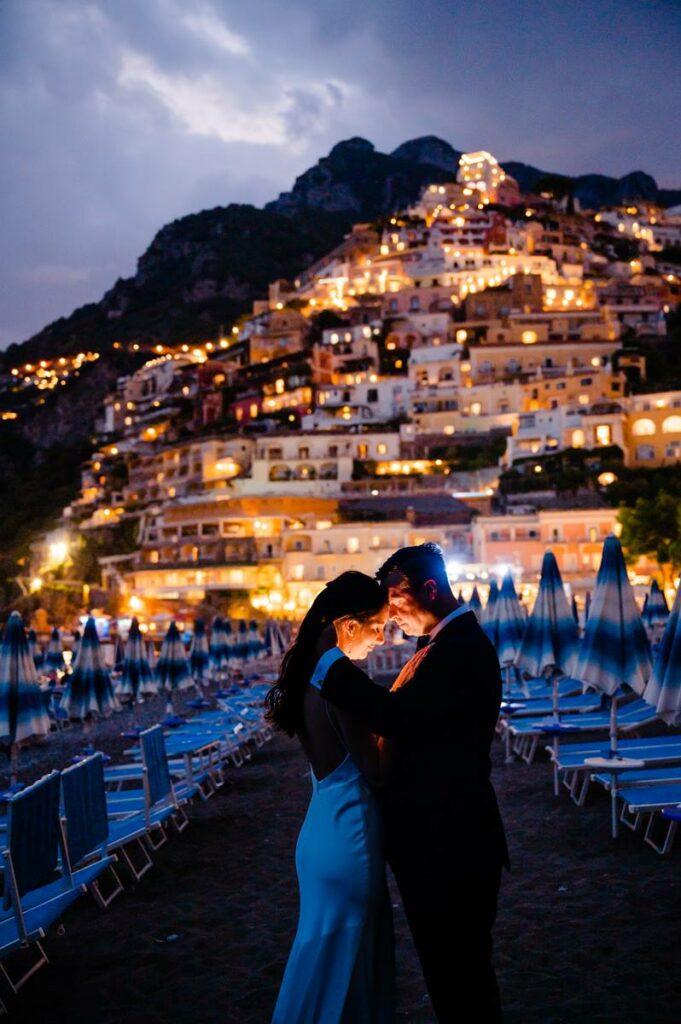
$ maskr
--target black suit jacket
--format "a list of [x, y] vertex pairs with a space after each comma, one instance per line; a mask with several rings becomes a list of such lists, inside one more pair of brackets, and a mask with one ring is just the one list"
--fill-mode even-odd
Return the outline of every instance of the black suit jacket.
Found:
[[[467, 848], [484, 850], [507, 862], [505, 836], [490, 775], [491, 771], [490, 749], [498, 716], [502, 689], [501, 674], [497, 654], [472, 611], [454, 618], [424, 647], [416, 653], [402, 671], [392, 691], [374, 684], [362, 670], [343, 657], [329, 668], [321, 694], [334, 705], [353, 711], [374, 733], [396, 740], [394, 769], [383, 798], [387, 829], [394, 833], [432, 810], [431, 816], [450, 820], [449, 831]], [[452, 833], [451, 820], [457, 821]]]

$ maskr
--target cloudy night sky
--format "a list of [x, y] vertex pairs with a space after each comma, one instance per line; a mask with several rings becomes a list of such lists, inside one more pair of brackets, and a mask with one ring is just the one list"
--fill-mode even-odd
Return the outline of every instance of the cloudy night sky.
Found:
[[515, 158], [553, 172], [622, 174], [645, 169], [664, 187], [681, 188], [680, 78], [681, 6], [674, 0], [577, 0], [572, 4], [533, 0], [445, 0], [307, 0], [0, 0], [0, 347], [23, 340], [55, 318], [99, 297], [118, 277], [133, 274], [137, 258], [163, 223], [199, 209], [236, 202], [261, 204], [273, 198], [339, 140], [361, 134], [385, 152], [418, 135], [436, 134], [462, 150], [488, 149], [502, 161]]

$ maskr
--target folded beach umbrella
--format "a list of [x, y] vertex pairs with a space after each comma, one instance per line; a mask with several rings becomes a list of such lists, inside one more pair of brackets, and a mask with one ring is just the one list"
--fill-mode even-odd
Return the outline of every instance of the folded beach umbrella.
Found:
[[156, 671], [158, 659], [156, 653], [154, 642], [152, 638], [149, 638], [146, 643], [147, 660], [154, 676], [156, 676]]
[[[601, 563], [597, 576], [590, 615], [585, 629], [576, 676], [585, 683], [602, 691], [610, 697], [610, 749], [606, 760], [613, 761], [617, 758], [617, 709], [615, 693], [624, 683], [638, 694], [643, 694], [651, 673], [650, 647], [628, 576], [619, 540], [611, 533], [604, 542]], [[617, 836], [616, 777], [614, 773], [611, 787], [612, 809], [612, 835]]]
[[237, 660], [235, 652], [236, 642], [236, 638], [232, 628], [231, 620], [225, 619], [223, 622], [225, 645], [225, 662], [227, 666], [233, 666]]
[[72, 670], [77, 660], [81, 642], [81, 635], [80, 631], [76, 629], [73, 634], [73, 638], [71, 650], [71, 655], [70, 666]]
[[133, 617], [131, 624], [126, 645], [122, 674], [119, 686], [119, 695], [128, 696], [132, 699], [133, 704], [140, 696], [145, 694], [149, 695], [157, 693], [158, 687], [149, 663], [137, 617]]
[[68, 680], [61, 702], [61, 707], [71, 719], [85, 721], [95, 716], [107, 716], [114, 710], [114, 698], [110, 677], [105, 665], [104, 658], [94, 620], [91, 616], [87, 621], [74, 668]]
[[18, 744], [34, 736], [44, 736], [50, 733], [50, 725], [38, 679], [34, 661], [29, 653], [27, 639], [20, 614], [14, 611], [8, 620], [0, 650], [0, 739], [10, 747], [12, 785], [16, 785]]
[[125, 656], [125, 648], [120, 634], [117, 634], [115, 640], [113, 660], [113, 667], [114, 671], [119, 673], [122, 672]]
[[475, 613], [479, 621], [482, 619], [482, 603], [476, 586], [474, 585], [471, 596], [468, 602], [468, 609]]
[[227, 660], [227, 639], [222, 618], [219, 616], [215, 616], [212, 626], [209, 647], [210, 669], [212, 675], [215, 677], [226, 664]]
[[171, 622], [162, 644], [159, 658], [156, 667], [157, 677], [161, 686], [165, 690], [168, 708], [168, 712], [172, 713], [172, 695], [177, 690], [185, 689], [194, 685], [192, 675], [186, 653], [179, 632], [175, 623]]
[[499, 595], [499, 588], [495, 579], [490, 582], [487, 603], [482, 614], [482, 622], [483, 628], [496, 648], [497, 639], [496, 607]]
[[265, 651], [272, 657], [277, 658], [282, 657], [286, 649], [286, 643], [281, 630], [275, 620], [269, 619], [266, 625], [264, 640]]
[[236, 656], [241, 660], [245, 660], [248, 656], [248, 629], [245, 620], [239, 620], [237, 629]]
[[27, 641], [29, 653], [33, 660], [36, 668], [42, 667], [43, 662], [43, 652], [38, 642], [36, 633], [34, 629], [29, 629], [27, 637]]
[[643, 695], [645, 700], [656, 709], [659, 716], [670, 725], [681, 725], [681, 584], [680, 584], [663, 634], [657, 655], [654, 662], [651, 676]]
[[195, 682], [205, 679], [208, 675], [209, 659], [209, 649], [208, 642], [205, 630], [205, 625], [202, 619], [196, 619], [194, 625], [194, 630], [191, 642], [189, 656], [190, 669]]
[[571, 608], [573, 616], [575, 622], [579, 627], [579, 615], [576, 598], [574, 593], [571, 600]]
[[577, 628], [568, 603], [557, 562], [552, 552], [547, 551], [543, 558], [538, 592], [534, 606], [526, 624], [526, 629], [516, 662], [520, 670], [531, 676], [554, 675], [571, 675], [576, 665], [579, 647]]
[[591, 608], [591, 604], [592, 600], [591, 591], [587, 591], [585, 598], [584, 613], [584, 617], [585, 623], [589, 616]]
[[250, 620], [249, 625], [248, 639], [249, 651], [249, 657], [254, 658], [259, 657], [263, 650], [263, 643], [259, 633], [258, 626], [256, 620]]
[[63, 648], [60, 631], [55, 627], [52, 631], [45, 658], [45, 668], [51, 671], [62, 671], [65, 667], [65, 663], [63, 655]]
[[660, 588], [656, 580], [653, 580], [650, 591], [641, 614], [644, 624], [650, 629], [663, 627], [666, 623], [669, 617], [669, 609], [663, 592]]
[[496, 649], [501, 667], [513, 665], [519, 653], [526, 625], [515, 588], [512, 575], [508, 572], [504, 577], [496, 604]]

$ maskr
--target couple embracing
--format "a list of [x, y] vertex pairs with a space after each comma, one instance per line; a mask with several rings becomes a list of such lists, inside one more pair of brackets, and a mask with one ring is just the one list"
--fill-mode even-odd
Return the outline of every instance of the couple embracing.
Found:
[[[312, 797], [297, 843], [296, 862], [300, 893], [300, 918], [274, 1013], [273, 1024], [390, 1024], [395, 1020], [393, 929], [384, 862], [393, 870], [438, 1024], [495, 1024], [501, 1020], [498, 989], [491, 961], [493, 926], [502, 867], [507, 864], [506, 842], [490, 775], [490, 750], [501, 698], [500, 668], [495, 651], [473, 613], [459, 605], [451, 590], [441, 549], [433, 543], [397, 550], [372, 578], [358, 572], [346, 572], [327, 585], [314, 601], [282, 663], [279, 679], [266, 698], [272, 723], [298, 738], [311, 765]], [[357, 665], [382, 638], [388, 616], [408, 635], [424, 638], [416, 652], [389, 690], [375, 684]]]

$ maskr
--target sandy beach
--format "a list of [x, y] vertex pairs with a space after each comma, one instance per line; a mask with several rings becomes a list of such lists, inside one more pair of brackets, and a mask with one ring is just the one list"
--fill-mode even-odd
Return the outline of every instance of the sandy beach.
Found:
[[[225, 786], [213, 799], [193, 806], [191, 826], [155, 854], [155, 868], [103, 913], [87, 896], [64, 917], [65, 934], [51, 933], [45, 944], [51, 963], [29, 982], [17, 998], [4, 996], [16, 1024], [67, 1024], [265, 1024], [270, 1016], [296, 923], [297, 903], [293, 850], [310, 791], [306, 762], [294, 743], [279, 735], [241, 769], [229, 768]], [[597, 791], [580, 811], [564, 796], [554, 800], [547, 763], [504, 765], [501, 744], [494, 742], [495, 782], [509, 835], [513, 868], [503, 881], [496, 935], [496, 958], [507, 1024], [672, 1024], [680, 1019], [681, 979], [678, 968], [681, 945], [681, 842], [668, 858], [660, 857], [627, 831], [616, 843], [609, 838], [609, 802]], [[398, 953], [399, 1021], [425, 1024], [433, 1020], [411, 940], [395, 894]], [[23, 777], [38, 774], [53, 763], [63, 766], [81, 741], [72, 729], [32, 755]], [[104, 748], [117, 755], [126, 743], [115, 739], [122, 715], [102, 729]], [[141, 720], [158, 717], [159, 701], [142, 708]]]

